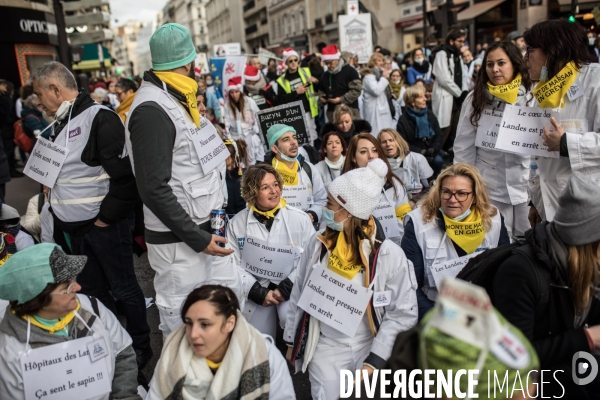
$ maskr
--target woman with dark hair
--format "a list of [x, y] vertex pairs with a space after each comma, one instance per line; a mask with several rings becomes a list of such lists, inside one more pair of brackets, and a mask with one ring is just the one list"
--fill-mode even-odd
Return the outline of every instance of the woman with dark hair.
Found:
[[326, 189], [332, 181], [340, 175], [345, 162], [347, 146], [346, 142], [341, 134], [334, 131], [326, 134], [322, 140], [319, 155], [320, 162], [315, 165], [322, 178]]
[[473, 90], [466, 99], [460, 114], [454, 146], [454, 162], [472, 164], [478, 168], [486, 184], [493, 205], [497, 207], [504, 216], [509, 236], [513, 234], [522, 235], [529, 227], [527, 217], [529, 212], [527, 182], [529, 176], [531, 157], [522, 155], [504, 152], [493, 147], [497, 136], [490, 136], [490, 131], [497, 134], [502, 118], [502, 113], [507, 104], [522, 106], [527, 105], [527, 98], [531, 85], [528, 69], [517, 47], [511, 41], [499, 41], [490, 45], [484, 56], [483, 62], [484, 72], [478, 75]]
[[409, 203], [409, 198], [405, 186], [398, 176], [394, 174], [385, 153], [378, 140], [372, 134], [360, 134], [353, 137], [348, 146], [347, 155], [342, 174], [355, 169], [364, 167], [375, 158], [379, 158], [384, 161], [388, 168], [386, 171], [385, 182], [380, 198], [379, 204], [373, 214], [383, 225], [385, 236], [399, 245], [404, 231], [403, 220], [405, 215], [412, 209]]
[[600, 65], [593, 62], [593, 58], [588, 49], [588, 40], [584, 29], [580, 24], [559, 20], [552, 20], [538, 23], [524, 33], [527, 52], [525, 58], [532, 81], [539, 81], [532, 93], [538, 106], [542, 108], [560, 108], [561, 123], [552, 118], [546, 123], [552, 130], [545, 128], [544, 145], [551, 151], [560, 151], [560, 158], [531, 157], [537, 163], [539, 176], [530, 181], [530, 192], [533, 205], [529, 213], [529, 220], [532, 225], [540, 221], [552, 221], [556, 212], [558, 196], [564, 188], [572, 172], [578, 170], [590, 175], [597, 174], [600, 167], [600, 111]]
[[238, 299], [232, 290], [224, 286], [212, 284], [207, 284], [193, 290], [182, 304], [181, 315], [183, 324], [170, 335], [165, 342], [161, 356], [157, 364], [146, 400], [181, 399], [222, 399], [226, 398], [245, 399], [296, 399], [291, 378], [284, 360], [271, 337], [261, 334], [246, 321], [240, 311]]
[[[141, 400], [137, 393], [137, 377], [136, 354], [132, 347], [132, 339], [112, 312], [96, 299], [78, 293], [82, 287], [75, 281], [86, 265], [87, 257], [66, 255], [56, 244], [42, 243], [23, 250], [10, 257], [0, 268], [0, 299], [7, 300], [11, 303], [0, 323], [0, 398], [15, 400], [29, 399], [27, 380], [23, 373], [24, 357], [30, 357], [30, 361], [43, 359], [52, 346], [63, 354], [85, 354], [90, 345], [99, 346], [105, 356], [94, 359], [85, 355], [78, 360], [80, 371], [72, 371], [72, 382], [88, 377], [87, 368], [102, 371], [109, 384], [104, 393], [96, 389], [93, 393], [91, 386], [64, 389], [64, 381], [54, 382], [52, 376], [58, 374], [48, 370], [47, 382], [35, 382], [40, 389], [38, 393], [73, 389], [71, 398], [98, 400], [118, 399], [123, 400]], [[36, 376], [30, 376], [29, 384], [36, 380]]]
[[235, 140], [231, 139], [225, 139], [224, 143], [229, 151], [230, 155], [226, 160], [226, 182], [228, 194], [227, 203], [225, 209], [230, 219], [236, 214], [246, 208], [246, 202], [242, 196], [241, 187], [242, 175], [248, 165], [247, 146], [246, 142], [242, 139]]
[[407, 81], [410, 86], [414, 85], [417, 79], [422, 79], [426, 83], [432, 82], [431, 73], [431, 64], [427, 61], [423, 52], [421, 48], [417, 48], [412, 51], [411, 56], [413, 60], [413, 64], [408, 68], [407, 73]]
[[352, 109], [348, 106], [344, 104], [340, 104], [336, 108], [333, 114], [333, 121], [325, 124], [321, 130], [321, 135], [323, 136], [328, 133], [334, 131], [341, 135], [342, 138], [348, 143], [354, 134], [355, 135], [361, 133], [371, 133], [372, 127], [368, 121], [360, 119], [353, 119], [352, 114]]

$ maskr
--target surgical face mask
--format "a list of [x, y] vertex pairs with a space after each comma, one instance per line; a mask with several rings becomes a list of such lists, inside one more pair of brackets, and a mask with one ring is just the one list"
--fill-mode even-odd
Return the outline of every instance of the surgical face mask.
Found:
[[297, 159], [297, 155], [294, 157], [290, 157], [286, 155], [277, 147], [276, 147], [278, 151], [280, 156], [284, 161], [291, 162], [295, 162]]
[[324, 223], [325, 221], [326, 226], [333, 230], [340, 232], [343, 230], [344, 224], [343, 226], [344, 221], [348, 219], [349, 217], [339, 222], [335, 222], [334, 219], [335, 213], [336, 213], [342, 210], [342, 207], [340, 210], [336, 211], [335, 212], [324, 207], [322, 210], [322, 216]]
[[[471, 213], [471, 207], [469, 207], [465, 212], [458, 216], [453, 218], [449, 217], [450, 218], [455, 221], [457, 221], [459, 222], [463, 220], [468, 217]], [[443, 214], [447, 216], [443, 210], [441, 206], [439, 209], [442, 213]]]
[[213, 85], [213, 82], [211, 78], [210, 80], [208, 79], [206, 80], [205, 81], [207, 86], [209, 87]]
[[424, 60], [424, 58], [415, 58], [415, 62], [419, 64], [422, 64]]
[[394, 79], [393, 78], [392, 83], [396, 84], [400, 84], [401, 80], [399, 79]]
[[593, 38], [588, 38], [588, 42], [590, 46], [593, 46], [595, 42], [596, 39], [592, 37]]
[[55, 115], [55, 119], [58, 120], [63, 120], [68, 114], [73, 101], [64, 101], [60, 106], [56, 112]]
[[540, 74], [540, 80], [543, 81], [548, 81], [549, 79], [548, 73], [548, 69], [546, 65], [547, 64], [547, 60], [546, 63], [542, 68]]

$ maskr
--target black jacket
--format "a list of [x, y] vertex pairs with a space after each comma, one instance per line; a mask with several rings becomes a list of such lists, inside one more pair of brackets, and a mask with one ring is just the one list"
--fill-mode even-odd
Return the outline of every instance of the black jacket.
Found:
[[[350, 131], [345, 133], [339, 132], [342, 136], [348, 145], [351, 138], [355, 135], [359, 133], [366, 132], [371, 134], [372, 128], [369, 122], [365, 120], [353, 120], [354, 128]], [[321, 129], [321, 137], [330, 132], [338, 132], [337, 128], [334, 123], [328, 122]]]
[[[91, 228], [96, 219], [108, 224], [113, 224], [123, 219], [133, 217], [133, 209], [139, 198], [134, 177], [128, 156], [122, 157], [125, 144], [125, 133], [123, 124], [119, 116], [115, 112], [107, 110], [100, 110], [95, 116], [91, 126], [90, 136], [81, 156], [81, 161], [85, 164], [92, 167], [101, 165], [110, 177], [109, 190], [102, 202], [99, 214], [94, 216], [90, 215], [90, 219], [85, 221], [71, 222], [64, 222], [55, 217], [54, 221], [61, 230], [76, 236], [82, 236]], [[81, 91], [75, 101], [71, 113], [71, 120], [90, 107], [96, 104], [88, 93]], [[60, 132], [67, 127], [68, 117], [55, 124], [53, 133], [49, 138], [53, 142]]]
[[245, 201], [241, 195], [241, 184], [242, 176], [239, 175], [237, 168], [231, 171], [227, 171], [226, 176], [226, 182], [228, 194], [228, 200], [226, 208], [225, 206], [226, 213], [230, 216], [232, 216], [243, 210], [247, 206]]
[[[358, 72], [351, 65], [345, 64], [338, 73], [334, 74], [329, 71], [324, 72], [320, 78], [319, 87], [319, 91], [323, 92], [327, 98], [343, 98], [351, 89], [351, 82], [355, 82], [355, 88], [358, 86], [363, 87]], [[341, 102], [352, 108], [358, 109], [358, 99], [356, 99], [351, 103]], [[334, 111], [337, 107], [338, 103], [334, 105], [330, 104], [327, 111]], [[358, 88], [357, 95], [360, 91], [360, 88]]]
[[407, 113], [403, 113], [400, 117], [397, 124], [397, 130], [400, 134], [407, 142], [409, 145], [410, 151], [423, 154], [423, 150], [426, 150], [430, 148], [434, 148], [434, 154], [437, 155], [442, 147], [443, 141], [443, 133], [440, 127], [437, 118], [429, 108], [427, 111], [428, 117], [428, 121], [431, 125], [435, 133], [434, 137], [430, 139], [417, 139], [415, 136], [416, 124], [414, 120], [407, 115]]
[[11, 140], [14, 135], [14, 130], [13, 125], [16, 120], [16, 116], [14, 114], [14, 106], [11, 98], [5, 92], [0, 92], [0, 133], [3, 139], [7, 140]]
[[[573, 355], [579, 351], [591, 352], [583, 325], [575, 326], [575, 317], [574, 306], [568, 284], [568, 267], [560, 262], [557, 249], [564, 245], [552, 238], [557, 236], [553, 233], [554, 228], [552, 223], [541, 223], [526, 233], [527, 244], [535, 256], [532, 260], [518, 250], [500, 266], [494, 278], [492, 302], [508, 321], [520, 329], [532, 343], [538, 354], [542, 369], [556, 371], [561, 369], [565, 372], [557, 372], [556, 376], [565, 388], [566, 394], [564, 398], [583, 399], [591, 398], [584, 392], [585, 386], [574, 385], [571, 375], [571, 364]], [[545, 282], [536, 278], [536, 271], [531, 263], [537, 263], [537, 269], [548, 272], [550, 285], [548, 301], [544, 303], [538, 300], [543, 289], [539, 287], [538, 282]], [[600, 306], [597, 297], [592, 297], [590, 308], [582, 323], [591, 326], [600, 324]], [[559, 385], [544, 384], [544, 396], [561, 396], [563, 390]], [[566, 247], [562, 252], [564, 261], [568, 253]], [[549, 374], [551, 383], [556, 383]]]
[[[300, 100], [303, 102], [304, 112], [310, 112], [310, 105], [307, 96], [308, 90], [303, 94], [297, 94], [296, 90], [298, 86], [302, 85], [301, 80], [300, 74], [297, 70], [295, 73], [285, 73], [281, 75], [281, 79], [284, 83], [287, 79], [290, 83], [291, 94], [286, 93], [283, 87], [276, 81], [272, 82], [271, 85], [277, 85], [277, 100], [276, 98], [277, 105], [281, 105], [291, 103]], [[306, 75], [306, 71], [303, 70], [302, 72]]]

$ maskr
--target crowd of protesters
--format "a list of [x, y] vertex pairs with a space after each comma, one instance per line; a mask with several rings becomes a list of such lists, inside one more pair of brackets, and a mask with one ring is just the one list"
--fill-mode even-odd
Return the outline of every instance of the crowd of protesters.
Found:
[[[600, 307], [596, 295], [600, 279], [600, 68], [596, 39], [576, 23], [552, 19], [487, 45], [469, 46], [464, 30], [452, 29], [439, 44], [394, 57], [380, 47], [361, 65], [356, 55], [340, 51], [335, 44], [322, 47], [318, 53], [301, 55], [292, 48], [283, 49], [282, 58], [262, 66], [258, 57], [250, 57], [244, 71], [223, 83], [223, 93], [216, 93], [211, 76], [199, 76], [194, 67], [196, 51], [188, 28], [170, 22], [157, 29], [149, 42], [153, 65], [140, 79], [86, 80], [56, 61], [38, 67], [14, 104], [12, 83], [0, 79], [0, 371], [0, 399], [31, 399], [27, 357], [38, 358], [60, 345], [67, 351], [92, 344], [111, 383], [102, 391], [82, 389], [73, 399], [292, 399], [296, 398], [286, 359], [297, 373], [308, 373], [312, 399], [337, 399], [362, 380], [344, 382], [342, 370], [361, 371], [364, 380], [378, 370], [477, 369], [479, 397], [489, 396], [489, 372], [529, 378], [518, 394], [500, 388], [502, 398], [549, 396], [583, 399], [597, 399], [599, 379], [586, 386], [571, 377], [581, 373], [572, 357], [585, 351], [597, 365], [600, 342]], [[541, 136], [548, 155], [515, 153], [480, 144], [480, 133], [500, 124], [502, 113], [512, 107], [559, 111], [543, 119]], [[30, 199], [25, 216], [5, 202], [7, 181], [24, 176], [17, 168], [48, 142], [65, 154], [55, 180]], [[134, 255], [146, 252], [152, 269], [163, 347], [152, 377], [140, 372], [153, 356], [144, 296], [134, 271]], [[315, 291], [324, 295], [317, 274], [350, 291], [369, 294], [358, 309], [346, 302], [342, 289], [327, 289], [327, 299], [362, 316], [350, 327], [342, 316], [305, 306]], [[256, 113], [295, 102], [303, 104], [306, 133], [286, 124], [274, 123], [263, 133]], [[211, 144], [227, 153], [222, 162], [209, 164], [198, 152]], [[229, 223], [222, 234], [215, 234], [210, 212], [222, 209]], [[555, 381], [545, 382], [540, 370], [551, 370]], [[276, 347], [276, 338], [288, 346], [284, 354]], [[275, 267], [264, 258], [277, 253]], [[466, 388], [466, 376], [454, 384]]]

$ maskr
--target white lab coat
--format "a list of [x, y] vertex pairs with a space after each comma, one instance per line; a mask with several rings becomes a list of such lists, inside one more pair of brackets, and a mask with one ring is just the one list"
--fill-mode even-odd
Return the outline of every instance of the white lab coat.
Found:
[[[328, 190], [329, 186], [333, 180], [341, 175], [341, 171], [343, 168], [343, 162], [342, 167], [338, 170], [331, 169], [326, 163], [325, 160], [321, 160], [316, 166], [323, 181], [325, 189]], [[341, 156], [344, 158], [345, 160], [345, 156]]]
[[[394, 208], [394, 209], [402, 205], [409, 203], [409, 199], [405, 188], [398, 180], [394, 179], [394, 187], [390, 187], [384, 190], [381, 195], [379, 204], [387, 202], [391, 202]], [[400, 236], [396, 237], [390, 237], [388, 238], [398, 245], [400, 245], [404, 232], [404, 228], [403, 221], [398, 218], [396, 218], [400, 234]]]
[[[19, 355], [25, 348], [25, 344], [15, 337], [0, 331], [0, 350], [3, 354], [0, 358], [0, 399], [18, 400], [25, 399], [22, 371]], [[102, 303], [98, 302], [100, 316], [95, 319], [91, 327], [93, 331], [103, 337], [108, 348], [108, 356], [96, 362], [106, 362], [110, 383], [114, 377], [116, 357], [126, 348], [131, 345], [132, 341], [130, 336], [121, 325], [116, 317]], [[93, 308], [88, 297], [84, 295], [77, 295], [82, 308], [95, 315]], [[108, 400], [110, 392], [89, 400]]]
[[442, 50], [436, 54], [432, 71], [435, 77], [432, 94], [432, 110], [438, 119], [440, 127], [442, 129], [450, 126], [454, 97], [460, 97], [462, 92], [468, 90], [468, 77], [464, 75], [462, 58], [460, 61], [461, 71], [463, 74], [462, 87], [458, 87], [454, 81], [454, 54], [448, 61], [448, 54]]
[[[541, 217], [544, 221], [552, 221], [558, 206], [557, 200], [573, 171], [580, 171], [589, 176], [591, 181], [600, 186], [600, 64], [591, 64], [582, 66], [572, 87], [578, 86], [582, 95], [572, 101], [565, 95], [565, 107], [560, 110], [561, 125], [566, 132], [569, 157], [551, 158], [531, 157], [538, 164], [539, 179], [530, 181], [530, 189], [532, 201]], [[547, 126], [551, 126], [549, 120]]]
[[307, 161], [307, 157], [303, 162], [308, 164], [312, 173], [312, 179], [310, 179], [304, 168], [300, 168], [299, 184], [307, 184], [309, 192], [308, 209], [302, 211], [313, 211], [317, 216], [318, 221], [315, 221], [315, 224], [321, 220], [322, 209], [327, 202], [327, 192], [320, 174], [316, 166]]
[[241, 138], [245, 140], [248, 146], [248, 154], [249, 162], [247, 167], [256, 163], [264, 161], [265, 151], [265, 146], [261, 138], [258, 122], [255, 117], [256, 113], [259, 109], [254, 100], [248, 96], [244, 96], [244, 113], [236, 112], [235, 117], [231, 107], [230, 100], [227, 101], [224, 114], [226, 131], [232, 138], [237, 140]]
[[[246, 238], [253, 238], [273, 244], [279, 243], [288, 245], [292, 244], [303, 249], [307, 247], [310, 239], [314, 233], [314, 229], [308, 215], [304, 212], [294, 207], [286, 206], [279, 211], [269, 232], [263, 224], [256, 219], [252, 210], [246, 208], [232, 218], [227, 228], [228, 247], [234, 250], [233, 256], [235, 265], [239, 267], [242, 296], [246, 304], [242, 307], [242, 313], [248, 322], [262, 333], [274, 336], [276, 334], [275, 317], [277, 309], [287, 309], [287, 302], [282, 303], [278, 306], [263, 307], [248, 299], [248, 294], [253, 285], [257, 282], [264, 287], [268, 287], [270, 283], [268, 279], [255, 276], [245, 270], [241, 263], [244, 245]], [[297, 268], [300, 258], [296, 258], [291, 273], [287, 276], [293, 283], [296, 278]], [[280, 316], [280, 323], [284, 326], [286, 315]]]
[[[407, 259], [402, 249], [391, 241], [386, 239], [382, 243], [378, 254], [373, 290], [377, 292], [388, 290], [392, 291], [391, 304], [383, 307], [376, 307], [374, 316], [380, 323], [379, 329], [370, 346], [370, 352], [384, 360], [390, 357], [394, 341], [398, 333], [411, 329], [417, 322], [418, 313], [416, 295], [417, 282], [412, 264]], [[313, 235], [301, 258], [295, 285], [292, 291], [286, 325], [283, 336], [284, 340], [293, 344], [297, 328], [305, 311], [297, 306], [302, 292], [306, 285], [315, 265], [321, 263], [320, 255], [322, 244], [317, 235]], [[311, 360], [316, 346], [323, 338], [319, 338], [320, 322], [311, 316], [310, 323], [309, 336], [302, 361], [296, 359], [296, 372], [307, 367]], [[368, 260], [372, 250], [368, 240], [363, 240], [361, 246], [363, 255]], [[351, 344], [340, 351], [352, 352], [355, 345], [361, 346], [361, 343]], [[323, 258], [324, 266], [329, 261], [329, 250]], [[335, 369], [336, 362], [334, 358], [330, 363], [331, 367]]]
[[[472, 110], [472, 100], [473, 92], [471, 92], [463, 104], [457, 128], [456, 137], [454, 144], [454, 163], [464, 162], [476, 166], [483, 177], [491, 199], [502, 203], [516, 205], [524, 203], [529, 200], [527, 185], [530, 169], [531, 157], [529, 156], [508, 153], [493, 149], [480, 148], [475, 146], [477, 127], [471, 124], [470, 117]], [[487, 109], [503, 110], [506, 103], [494, 97], [486, 106]], [[525, 105], [527, 101], [527, 94], [525, 88], [521, 86], [516, 105]]]
[[385, 91], [389, 84], [388, 79], [382, 77], [377, 81], [375, 74], [367, 74], [363, 80], [363, 90], [362, 94], [363, 98], [363, 111], [360, 115], [372, 125], [372, 132], [375, 137], [381, 129], [388, 128], [395, 128], [388, 101]]
[[422, 180], [425, 180], [433, 175], [434, 171], [430, 166], [426, 159], [421, 153], [409, 152], [402, 161], [400, 166], [397, 168], [391, 163], [393, 173], [397, 175], [402, 181], [408, 193], [417, 194], [423, 190], [423, 185]]

